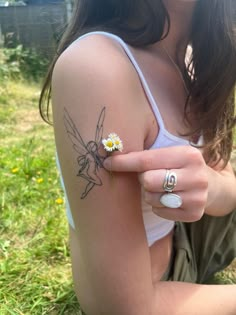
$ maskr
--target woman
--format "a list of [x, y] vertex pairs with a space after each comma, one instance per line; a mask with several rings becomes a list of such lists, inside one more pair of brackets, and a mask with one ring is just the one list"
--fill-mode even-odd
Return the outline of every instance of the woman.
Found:
[[236, 180], [229, 160], [232, 147], [232, 129], [235, 123], [233, 95], [236, 76], [236, 54], [234, 17], [236, 6], [235, 0], [135, 0], [80, 0], [75, 6], [74, 16], [60, 45], [58, 55], [54, 61], [41, 94], [40, 107], [42, 116], [48, 121], [48, 114], [43, 112], [43, 105], [52, 90], [53, 121], [59, 166], [67, 197], [67, 212], [70, 225], [70, 240], [73, 275], [76, 294], [83, 310], [87, 315], [180, 314], [222, 315], [236, 314], [236, 285], [207, 285], [203, 284], [212, 274], [228, 265], [236, 255], [236, 196], [235, 192]]

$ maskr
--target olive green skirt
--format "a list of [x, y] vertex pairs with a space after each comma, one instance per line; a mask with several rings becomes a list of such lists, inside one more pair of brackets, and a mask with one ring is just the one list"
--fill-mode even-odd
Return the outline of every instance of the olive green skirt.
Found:
[[236, 210], [229, 215], [222, 217], [215, 217], [204, 215], [201, 220], [191, 223], [183, 223], [177, 222], [175, 228], [172, 258], [168, 269], [162, 279], [162, 281], [176, 281], [196, 283], [205, 283], [217, 272], [224, 269], [226, 267], [233, 261], [236, 256]]

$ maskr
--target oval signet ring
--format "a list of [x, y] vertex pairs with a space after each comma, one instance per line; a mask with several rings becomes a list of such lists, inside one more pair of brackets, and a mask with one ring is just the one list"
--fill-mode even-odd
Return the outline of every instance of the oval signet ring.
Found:
[[176, 173], [169, 170], [166, 170], [166, 173], [163, 185], [163, 189], [167, 192], [173, 192], [174, 189], [177, 184], [177, 177]]
[[182, 204], [182, 199], [179, 195], [171, 193], [165, 193], [167, 194], [163, 194], [160, 199], [161, 204], [165, 206], [165, 207], [172, 208], [179, 208]]

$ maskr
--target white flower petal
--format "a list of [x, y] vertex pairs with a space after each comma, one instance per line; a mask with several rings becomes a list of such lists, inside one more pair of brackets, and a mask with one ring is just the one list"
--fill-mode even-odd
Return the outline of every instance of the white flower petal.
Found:
[[107, 139], [103, 139], [102, 142], [104, 146], [104, 149], [109, 152], [116, 151], [120, 151], [121, 153], [123, 149], [123, 145], [122, 141], [119, 136], [115, 133], [110, 133]]
[[104, 146], [104, 149], [109, 152], [111, 152], [115, 150], [116, 150], [115, 144], [114, 143], [112, 139], [108, 138], [109, 139], [103, 139], [102, 142]]

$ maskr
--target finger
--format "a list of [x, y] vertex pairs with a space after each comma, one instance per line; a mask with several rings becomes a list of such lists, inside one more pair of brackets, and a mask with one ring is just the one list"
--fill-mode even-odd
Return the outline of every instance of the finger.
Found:
[[180, 168], [188, 164], [188, 161], [192, 159], [192, 155], [196, 154], [198, 150], [189, 146], [179, 146], [177, 147], [172, 147], [141, 151], [139, 152], [133, 152], [126, 154], [121, 154], [116, 156], [108, 157], [104, 162], [104, 167], [108, 170], [116, 172], [144, 172], [150, 170], [158, 169], [175, 168]]
[[[207, 201], [207, 194], [197, 190], [192, 193], [185, 192], [181, 192], [173, 193], [178, 195], [181, 199], [182, 200], [182, 204], [180, 208], [186, 211], [194, 211], [200, 209], [205, 208]], [[145, 202], [146, 202], [154, 207], [159, 208], [163, 208], [163, 204], [159, 201], [163, 195], [163, 193], [156, 193], [144, 192], [144, 198]], [[167, 194], [169, 193], [164, 193]]]
[[[139, 181], [145, 190], [151, 192], [163, 192], [165, 191], [164, 186], [165, 181], [167, 172], [167, 170], [163, 169], [159, 170], [148, 171], [138, 175]], [[171, 169], [171, 173], [174, 173], [176, 176], [175, 185], [173, 189], [173, 191], [179, 191], [188, 190], [192, 188], [194, 188], [194, 182], [190, 179], [188, 174], [189, 174], [188, 170], [182, 169]]]
[[179, 222], [195, 222], [200, 220], [204, 213], [204, 209], [203, 209], [200, 211], [191, 211], [193, 212], [186, 211], [182, 211], [184, 210], [180, 208], [176, 209], [165, 208], [161, 207], [163, 208], [153, 208], [153, 212], [160, 217], [161, 217], [168, 220]]
[[153, 193], [145, 191], [143, 197], [144, 195], [144, 198], [145, 202], [152, 206], [152, 207], [157, 208], [162, 208], [164, 207], [162, 203], [161, 205], [160, 199], [163, 194], [164, 193]]
[[[193, 171], [192, 169], [188, 169], [171, 169], [170, 174], [174, 172], [176, 176], [175, 181], [175, 185], [173, 188], [173, 192], [180, 191], [189, 191], [198, 189], [207, 190], [208, 186], [208, 179], [204, 170], [199, 170]], [[164, 185], [167, 173], [167, 170], [160, 169], [162, 170], [157, 170], [149, 171], [142, 173], [138, 174], [139, 181], [142, 186], [146, 191], [153, 192], [165, 192]]]
[[169, 220], [179, 220], [187, 222], [193, 222], [199, 220], [203, 215], [207, 200], [207, 195], [197, 191], [192, 194], [184, 192], [178, 192], [177, 195], [181, 198], [182, 202], [182, 206], [176, 209], [172, 208], [164, 207], [160, 200], [164, 193], [153, 193], [145, 192], [144, 195], [145, 202], [152, 206], [153, 212], [158, 215]]
[[[155, 193], [145, 192], [144, 194], [144, 198], [145, 202], [152, 206], [154, 208], [161, 208], [165, 207], [165, 209], [167, 209], [160, 201], [160, 200], [163, 195], [163, 193]], [[182, 208], [183, 210], [186, 206], [185, 202], [183, 197], [184, 193], [179, 193], [177, 194], [182, 200], [181, 210]], [[169, 208], [172, 209], [173, 211], [173, 208]], [[179, 207], [178, 209], [180, 209]]]

